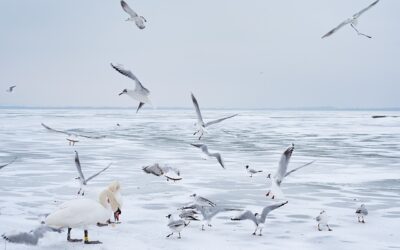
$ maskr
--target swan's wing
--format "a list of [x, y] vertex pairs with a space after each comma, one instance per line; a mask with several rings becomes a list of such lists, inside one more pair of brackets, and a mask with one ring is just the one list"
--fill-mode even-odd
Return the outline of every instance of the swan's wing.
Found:
[[379, 2], [381, 0], [377, 0], [371, 4], [367, 7], [363, 9], [357, 13], [356, 12], [353, 16], [353, 18], [357, 18], [361, 16], [363, 13], [367, 11]]
[[274, 210], [278, 208], [283, 206], [289, 202], [287, 201], [282, 203], [281, 203], [268, 206], [264, 208], [261, 214], [260, 222], [263, 223], [265, 223], [266, 218], [268, 214], [269, 213]]
[[155, 165], [143, 167], [142, 170], [148, 174], [152, 174], [158, 176], [160, 176], [164, 174], [164, 172], [162, 168], [160, 168], [158, 164], [153, 164]]
[[58, 130], [51, 128], [43, 123], [41, 123], [42, 126], [48, 130], [54, 132], [65, 134], [69, 136], [73, 134], [72, 133], [60, 130]]
[[121, 0], [121, 5], [124, 11], [127, 13], [133, 18], [138, 16], [136, 12], [133, 11], [125, 1]]
[[0, 169], [1, 169], [11, 164], [16, 161], [17, 157], [16, 156], [13, 160], [3, 165], [0, 165]]
[[87, 182], [83, 174], [79, 158], [78, 152], [76, 150], [75, 153], [75, 162], [76, 168], [78, 172], [80, 180], [83, 185], [86, 185], [87, 183]]
[[305, 164], [290, 171], [285, 174], [285, 177], [298, 170], [305, 167], [310, 165], [316, 161], [314, 160], [310, 162]]
[[86, 183], [88, 182], [99, 175], [103, 172], [107, 170], [112, 164], [111, 162], [109, 165], [95, 174], [91, 176], [87, 179], [86, 178]]
[[258, 224], [256, 217], [251, 211], [248, 210], [246, 211], [240, 215], [236, 217], [231, 218], [231, 220], [249, 220], [253, 221], [257, 226]]
[[215, 120], [208, 122], [205, 124], [205, 127], [207, 127], [214, 124], [218, 123], [230, 118], [237, 116], [239, 114], [236, 114], [229, 116]]
[[197, 116], [198, 123], [200, 124], [204, 124], [204, 123], [200, 109], [199, 105], [197, 101], [197, 100], [193, 94], [192, 92], [191, 94], [192, 102], [193, 102]]
[[125, 69], [121, 66], [118, 65], [116, 66], [111, 63], [111, 66], [117, 71], [123, 75], [131, 79], [135, 82], [135, 85], [138, 90], [146, 95], [150, 94], [150, 91], [144, 87], [135, 75], [130, 71]]
[[340, 29], [344, 26], [350, 23], [349, 19], [346, 19], [346, 20], [339, 24], [338, 26], [331, 30], [329, 32], [322, 36], [322, 38], [323, 38], [327, 37], [331, 35]]
[[278, 184], [279, 186], [286, 174], [287, 168], [292, 154], [294, 149], [294, 146], [292, 145], [286, 149], [282, 155], [280, 160], [278, 169], [274, 177]]
[[61, 232], [61, 230], [54, 229], [47, 226], [41, 226], [37, 228], [29, 232], [29, 233], [25, 232], [12, 235], [8, 235], [4, 234], [1, 236], [6, 240], [13, 243], [22, 244], [33, 245], [37, 245], [39, 239], [43, 238], [46, 232]]

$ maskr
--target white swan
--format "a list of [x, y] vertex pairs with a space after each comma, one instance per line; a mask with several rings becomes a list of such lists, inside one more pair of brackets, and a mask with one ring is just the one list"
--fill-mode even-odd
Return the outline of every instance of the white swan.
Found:
[[59, 207], [59, 209], [47, 216], [45, 220], [46, 225], [53, 228], [68, 228], [67, 240], [70, 242], [81, 242], [83, 239], [71, 239], [70, 235], [72, 228], [84, 228], [84, 244], [101, 244], [101, 241], [89, 241], [88, 234], [88, 227], [95, 225], [108, 225], [110, 222], [110, 215], [113, 211], [115, 220], [118, 221], [121, 213], [120, 206], [121, 208], [121, 202], [118, 195], [119, 195], [120, 185], [118, 182], [114, 182], [101, 192], [97, 201], [91, 199], [85, 198], [72, 200], [64, 203]]

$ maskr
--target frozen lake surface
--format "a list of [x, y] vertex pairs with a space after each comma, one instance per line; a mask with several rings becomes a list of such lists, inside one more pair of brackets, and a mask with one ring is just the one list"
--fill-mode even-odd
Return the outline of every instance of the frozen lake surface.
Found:
[[[137, 115], [134, 110], [118, 109], [101, 110], [59, 109], [0, 109], [0, 165], [18, 155], [18, 161], [0, 171], [0, 233], [28, 231], [39, 225], [41, 215], [52, 212], [62, 202], [75, 198], [79, 186], [74, 178], [78, 176], [74, 164], [74, 150], [78, 150], [83, 170], [87, 176], [113, 162], [112, 167], [89, 184], [92, 189], [103, 188], [115, 179], [121, 183], [124, 201], [121, 218], [122, 224], [112, 227], [91, 229], [88, 234], [92, 240], [100, 240], [104, 244], [95, 246], [66, 242], [66, 233], [47, 233], [37, 246], [16, 245], [0, 240], [0, 248], [11, 249], [225, 249], [360, 249], [400, 249], [400, 118], [371, 119], [375, 114], [399, 115], [399, 112], [313, 111], [255, 111], [203, 110], [203, 117], [208, 120], [239, 112], [239, 116], [212, 127], [202, 141], [208, 144], [210, 151], [221, 152], [227, 168], [223, 170], [213, 158], [206, 161], [200, 158], [199, 150], [189, 145], [198, 141], [193, 135], [195, 118], [194, 110], [143, 110]], [[275, 172], [282, 151], [293, 142], [296, 146], [288, 169], [299, 166], [312, 160], [317, 160], [314, 164], [291, 175], [284, 180], [282, 187], [289, 204], [269, 214], [262, 238], [250, 235], [255, 229], [250, 221], [234, 222], [229, 219], [238, 212], [221, 213], [213, 219], [213, 226], [201, 231], [201, 223], [193, 222], [182, 231], [182, 239], [164, 237], [170, 233], [165, 216], [191, 201], [189, 195], [196, 193], [206, 197], [219, 205], [261, 211], [262, 207], [274, 202], [264, 197], [267, 190], [266, 174]], [[141, 168], [158, 162], [181, 169], [182, 182], [168, 182], [163, 178], [145, 174]], [[92, 140], [83, 138], [74, 147], [68, 146], [65, 135], [48, 132], [41, 126], [42, 122], [51, 127], [59, 129], [73, 129], [77, 132], [92, 132], [97, 135], [106, 135], [105, 139]], [[317, 232], [315, 218], [322, 209], [329, 215], [332, 231]], [[370, 212], [365, 224], [358, 223], [354, 211], [361, 203], [365, 203]], [[265, 172], [249, 178], [244, 168], [246, 164]], [[72, 237], [83, 237], [83, 231], [75, 229]]]

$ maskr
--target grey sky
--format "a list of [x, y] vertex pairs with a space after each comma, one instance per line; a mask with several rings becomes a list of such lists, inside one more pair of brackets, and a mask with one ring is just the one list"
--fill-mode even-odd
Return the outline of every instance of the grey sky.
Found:
[[[146, 29], [140, 30], [132, 23], [124, 22], [127, 16], [120, 7], [119, 0], [0, 0], [0, 88], [0, 105], [49, 106], [137, 106], [137, 102], [126, 96], [116, 95], [124, 88], [134, 87], [132, 81], [120, 75], [109, 66], [110, 62], [122, 64], [133, 72], [151, 92], [151, 98], [158, 107], [191, 107], [190, 92], [194, 92], [202, 107], [243, 108], [261, 108], [327, 106], [361, 108], [399, 107], [400, 79], [400, 14], [400, 0], [383, 0], [359, 19], [359, 30], [373, 36], [373, 40], [357, 36], [349, 26], [325, 40], [320, 37], [345, 19], [370, 4], [373, 0], [281, 0], [277, 1], [261, 0], [242, 1], [236, 0], [171, 0], [165, 1], [143, 0], [127, 0], [129, 5], [148, 20]], [[13, 94], [4, 91], [12, 84], [18, 85]]]

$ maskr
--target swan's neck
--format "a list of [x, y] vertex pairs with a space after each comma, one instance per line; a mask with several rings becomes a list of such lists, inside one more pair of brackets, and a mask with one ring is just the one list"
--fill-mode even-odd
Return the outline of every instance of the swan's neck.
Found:
[[109, 209], [113, 211], [117, 211], [119, 205], [115, 198], [115, 197], [111, 191], [107, 189], [103, 191], [102, 191], [99, 196], [99, 202], [104, 208]]

